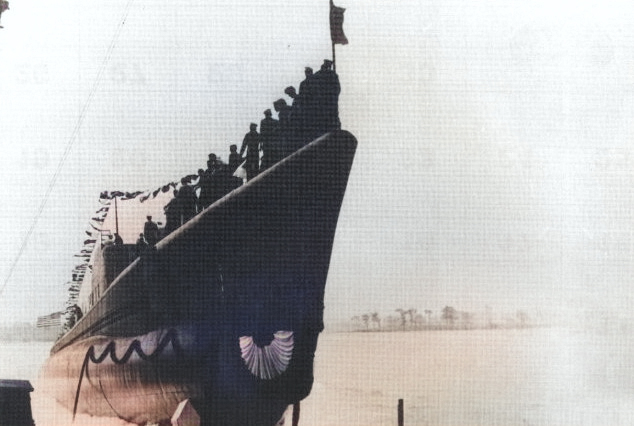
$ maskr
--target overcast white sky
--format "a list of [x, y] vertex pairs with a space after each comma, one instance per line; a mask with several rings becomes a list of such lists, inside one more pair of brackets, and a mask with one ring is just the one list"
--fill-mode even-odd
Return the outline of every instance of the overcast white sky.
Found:
[[[632, 304], [634, 197], [634, 26], [634, 6], [625, 1], [408, 0], [395, 2], [341, 0], [335, 4], [346, 8], [344, 28], [351, 44], [337, 47], [337, 68], [342, 85], [340, 112], [343, 126], [359, 138], [359, 146], [339, 224], [326, 295], [326, 319], [345, 318], [368, 311], [391, 313], [397, 308], [483, 310], [486, 304], [498, 310], [579, 312], [617, 310], [627, 314]], [[318, 67], [331, 54], [328, 30], [328, 1], [169, 1], [115, 0], [109, 2], [12, 0], [0, 31], [0, 236], [0, 286], [4, 284], [34, 219], [38, 220], [0, 299], [0, 323], [12, 320], [35, 321], [35, 317], [63, 308], [65, 288], [101, 190], [150, 190], [203, 167], [209, 151], [226, 159], [229, 144], [240, 142], [251, 121], [258, 121], [286, 86], [300, 84], [304, 66]], [[50, 200], [40, 208], [50, 186]]]

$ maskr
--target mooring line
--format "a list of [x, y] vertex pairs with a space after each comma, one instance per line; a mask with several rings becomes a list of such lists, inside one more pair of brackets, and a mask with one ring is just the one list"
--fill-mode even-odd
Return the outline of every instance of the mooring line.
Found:
[[36, 226], [47, 204], [52, 192], [56, 185], [71, 150], [79, 136], [79, 132], [92, 101], [105, 73], [106, 67], [110, 60], [122, 29], [127, 19], [132, 4], [134, 0], [128, 0], [121, 18], [116, 29], [111, 42], [103, 59], [87, 98], [84, 102], [79, 114], [78, 119], [72, 132], [66, 143], [64, 151], [58, 163], [55, 171], [47, 187], [41, 202], [21, 243], [17, 254], [11, 265], [0, 289], [0, 298], [11, 279], [11, 278], [26, 248], [27, 244], [34, 232]]

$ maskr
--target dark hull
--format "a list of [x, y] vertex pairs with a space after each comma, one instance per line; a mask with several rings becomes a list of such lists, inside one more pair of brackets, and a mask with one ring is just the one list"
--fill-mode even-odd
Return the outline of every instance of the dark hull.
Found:
[[217, 202], [157, 244], [156, 248], [135, 261], [112, 283], [102, 298], [54, 347], [50, 358], [43, 368], [43, 379], [59, 380], [55, 397], [70, 409], [77, 403], [77, 411], [94, 415], [115, 416], [140, 424], [168, 419], [183, 399], [190, 398], [206, 425], [272, 425], [278, 420], [287, 406], [306, 397], [311, 390], [313, 361], [318, 336], [323, 327], [323, 297], [337, 221], [356, 147], [356, 139], [347, 132], [339, 131], [323, 136]]

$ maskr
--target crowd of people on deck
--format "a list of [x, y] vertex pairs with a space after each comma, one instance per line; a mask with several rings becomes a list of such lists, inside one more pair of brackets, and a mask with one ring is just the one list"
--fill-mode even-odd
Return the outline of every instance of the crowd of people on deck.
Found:
[[[243, 179], [236, 176], [238, 168], [244, 167], [247, 181], [252, 179], [260, 173], [315, 139], [324, 134], [341, 128], [338, 111], [338, 99], [340, 91], [339, 79], [330, 60], [324, 60], [320, 70], [314, 73], [311, 67], [305, 67], [305, 79], [300, 83], [298, 92], [292, 85], [283, 91], [291, 99], [290, 104], [282, 97], [271, 104], [277, 113], [277, 119], [273, 118], [272, 109], [266, 109], [258, 131], [256, 123], [251, 123], [248, 132], [244, 136], [240, 150], [236, 144], [231, 144], [227, 164], [223, 163], [214, 153], [209, 154], [206, 170], [199, 169], [198, 174], [182, 178], [180, 187], [172, 192], [174, 196], [164, 208], [166, 223], [154, 222], [152, 216], [148, 215], [131, 254], [140, 255], [187, 221], [225, 195], [243, 184]], [[102, 241], [102, 248], [124, 246], [121, 236], [116, 233]], [[69, 330], [82, 315], [81, 309], [76, 304], [70, 308], [71, 312], [65, 328]], [[167, 193], [169, 186], [166, 186], [162, 191]], [[0, 6], [8, 2], [0, 1]]]
[[180, 187], [173, 192], [174, 196], [164, 208], [166, 222], [164, 228], [152, 221], [152, 216], [147, 216], [143, 232], [137, 241], [139, 249], [153, 245], [210, 205], [244, 183], [242, 178], [236, 177], [236, 172], [240, 166], [244, 167], [247, 181], [323, 134], [341, 128], [338, 111], [338, 99], [340, 91], [339, 79], [330, 60], [324, 60], [320, 70], [314, 73], [311, 67], [305, 67], [305, 79], [300, 83], [298, 92], [292, 85], [283, 91], [291, 100], [289, 104], [283, 97], [273, 102], [273, 108], [277, 113], [277, 119], [273, 118], [272, 109], [265, 109], [259, 132], [257, 123], [251, 123], [244, 137], [239, 152], [236, 144], [231, 144], [227, 165], [213, 153], [209, 154], [206, 170], [198, 169], [197, 181], [194, 185], [188, 177], [182, 178]]

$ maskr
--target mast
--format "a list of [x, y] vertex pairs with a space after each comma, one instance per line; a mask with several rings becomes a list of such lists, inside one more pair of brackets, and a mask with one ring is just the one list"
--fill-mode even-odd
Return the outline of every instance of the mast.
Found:
[[329, 0], [329, 11], [330, 29], [331, 37], [332, 55], [333, 67], [333, 71], [336, 72], [336, 62], [335, 47], [334, 24], [334, 5], [333, 0]]
[[[336, 42], [332, 41], [332, 55], [333, 67], [333, 71], [336, 72], [336, 64], [335, 47], [335, 43]], [[331, 3], [332, 5], [332, 2]]]
[[115, 195], [114, 199], [115, 211], [115, 233], [118, 234], [119, 234], [119, 230], [118, 213], [117, 202], [117, 198]]

